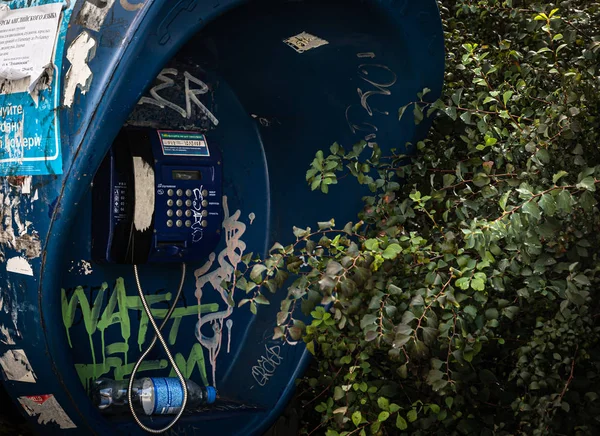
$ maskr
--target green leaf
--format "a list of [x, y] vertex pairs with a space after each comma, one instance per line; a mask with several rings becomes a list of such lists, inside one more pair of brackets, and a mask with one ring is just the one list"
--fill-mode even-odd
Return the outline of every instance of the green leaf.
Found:
[[411, 423], [417, 420], [417, 413], [416, 409], [411, 409], [407, 414], [407, 421]]
[[570, 213], [572, 210], [573, 202], [574, 204], [573, 199], [570, 193], [565, 189], [563, 189], [559, 194], [557, 197], [557, 205], [560, 210], [565, 213]]
[[563, 171], [562, 170], [558, 172], [553, 176], [553, 183], [555, 184], [563, 177], [569, 174], [567, 173], [569, 172]]
[[503, 95], [503, 100], [505, 107], [512, 96], [513, 94], [513, 92], [512, 91], [505, 91]]
[[379, 422], [383, 422], [387, 420], [389, 418], [390, 414], [388, 411], [381, 411], [378, 416], [378, 420]]
[[362, 416], [360, 411], [355, 411], [352, 415], [351, 419], [355, 426], [358, 427], [362, 421]]
[[402, 408], [398, 405], [394, 403], [392, 403], [391, 405], [390, 403], [389, 409], [390, 413], [395, 413]]
[[250, 278], [256, 283], [260, 283], [262, 280], [262, 273], [267, 270], [267, 266], [260, 264], [255, 264], [250, 274]]
[[468, 305], [463, 308], [463, 311], [469, 315], [474, 319], [476, 318], [477, 314], [477, 310], [474, 306], [470, 305]]
[[485, 290], [485, 281], [479, 278], [474, 278], [471, 282], [471, 287], [472, 289], [477, 291], [481, 291]]
[[557, 208], [557, 204], [554, 198], [551, 194], [543, 194], [539, 202], [539, 205], [546, 215], [550, 216], [550, 217], [554, 215], [556, 212]]
[[536, 156], [538, 160], [544, 164], [548, 164], [550, 161], [550, 155], [546, 148], [541, 148], [536, 152]]
[[414, 120], [415, 124], [419, 124], [423, 121], [424, 117], [424, 115], [421, 107], [419, 103], [415, 103], [414, 106], [413, 112], [414, 116]]
[[398, 413], [396, 420], [396, 427], [401, 430], [406, 430], [408, 427], [408, 425], [405, 419], [399, 414]]
[[367, 239], [364, 244], [366, 249], [370, 251], [377, 251], [379, 248], [379, 241], [376, 239]]
[[491, 320], [496, 319], [498, 319], [499, 315], [499, 313], [497, 309], [495, 308], [490, 308], [485, 311], [485, 315], [487, 319]]
[[583, 274], [577, 274], [573, 279], [575, 282], [581, 285], [586, 286], [591, 286], [591, 283], [587, 276], [586, 276]]
[[366, 327], [376, 323], [378, 319], [378, 317], [374, 315], [370, 314], [367, 314], [362, 317], [360, 324], [362, 330]]
[[581, 189], [585, 189], [593, 193], [596, 189], [595, 184], [595, 180], [594, 178], [590, 176], [591, 177], [586, 177], [577, 184], [576, 187]]
[[345, 397], [345, 393], [341, 387], [340, 386], [336, 386], [334, 390], [334, 400], [337, 401], [344, 397]]
[[499, 205], [502, 209], [504, 212], [506, 209], [506, 207], [508, 199], [510, 195], [511, 191], [506, 191], [502, 196], [499, 201]]
[[402, 252], [402, 247], [398, 244], [395, 243], [393, 244], [388, 245], [382, 254], [383, 258], [386, 259], [390, 260], [395, 259], [398, 255], [398, 254]]
[[379, 397], [377, 400], [377, 403], [381, 410], [389, 410], [389, 401], [387, 398], [383, 397]]
[[258, 294], [254, 299], [254, 300], [257, 304], [264, 305], [270, 305], [270, 303], [268, 299], [263, 295], [262, 294]]
[[535, 218], [539, 220], [541, 217], [541, 212], [539, 207], [535, 200], [531, 200], [526, 203], [525, 204], [522, 209], [524, 213], [528, 214]]
[[446, 397], [445, 400], [445, 402], [447, 406], [449, 409], [452, 408], [453, 402], [454, 402], [454, 398], [452, 397]]
[[473, 183], [478, 187], [482, 187], [489, 184], [491, 180], [489, 176], [487, 174], [483, 173], [479, 173], [475, 175], [473, 179]]
[[470, 285], [470, 277], [462, 277], [457, 280], [456, 279], [455, 285], [461, 289], [465, 290], [469, 289]]

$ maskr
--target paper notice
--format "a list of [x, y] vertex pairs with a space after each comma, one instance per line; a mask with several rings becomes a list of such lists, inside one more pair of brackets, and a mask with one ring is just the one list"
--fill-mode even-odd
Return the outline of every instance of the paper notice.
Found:
[[58, 31], [58, 25], [63, 4], [63, 2], [18, 9], [0, 9], [0, 78], [15, 80], [22, 79], [26, 77], [30, 78], [29, 91], [33, 89], [46, 67], [52, 64], [54, 48]]

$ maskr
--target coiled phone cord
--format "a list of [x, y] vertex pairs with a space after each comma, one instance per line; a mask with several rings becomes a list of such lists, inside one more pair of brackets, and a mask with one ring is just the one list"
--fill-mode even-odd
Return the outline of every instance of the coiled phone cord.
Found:
[[[173, 302], [159, 328], [153, 317], [143, 292], [139, 277], [137, 265], [133, 266], [139, 296], [144, 310], [155, 332], [154, 337], [146, 350], [142, 354], [136, 363], [131, 374], [127, 391], [129, 407], [136, 422], [143, 430], [149, 433], [158, 434], [166, 432], [177, 423], [184, 411], [187, 404], [188, 396], [188, 391], [185, 379], [179, 369], [175, 361], [161, 332], [163, 328], [169, 320], [179, 300], [185, 279], [186, 266], [183, 262], [181, 280], [177, 293]], [[135, 375], [142, 362], [154, 347], [158, 339], [164, 349], [168, 359], [172, 366], [181, 384], [183, 391], [183, 400], [181, 408], [173, 420], [165, 427], [161, 429], [153, 429], [146, 426], [139, 419], [133, 406], [132, 397], [132, 391]]]

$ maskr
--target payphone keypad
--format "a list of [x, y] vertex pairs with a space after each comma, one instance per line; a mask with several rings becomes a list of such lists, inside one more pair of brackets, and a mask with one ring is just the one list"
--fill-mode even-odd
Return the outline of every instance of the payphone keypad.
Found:
[[[194, 212], [202, 218], [200, 225], [204, 228], [208, 226], [208, 222], [204, 218], [208, 217], [208, 211], [204, 209], [200, 211], [194, 211], [191, 209], [193, 202], [191, 198], [194, 193], [191, 189], [168, 189], [166, 204], [168, 208], [166, 213], [168, 218], [166, 222], [167, 227], [176, 227], [180, 228], [184, 226], [190, 228], [193, 224], [192, 219], [182, 219], [185, 218], [191, 218], [194, 214]], [[201, 208], [205, 208], [208, 204], [204, 198], [208, 195], [208, 191], [204, 189], [200, 193], [202, 199], [199, 204]]]

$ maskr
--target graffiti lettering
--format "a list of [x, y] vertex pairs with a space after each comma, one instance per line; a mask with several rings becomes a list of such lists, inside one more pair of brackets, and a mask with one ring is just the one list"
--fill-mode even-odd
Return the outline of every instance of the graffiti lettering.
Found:
[[[165, 68], [159, 74], [156, 79], [162, 82], [149, 90], [151, 97], [143, 96], [137, 104], [151, 104], [163, 108], [168, 108], [180, 114], [183, 118], [190, 119], [193, 112], [193, 104], [197, 107], [203, 115], [207, 117], [215, 126], [219, 124], [218, 120], [210, 110], [199, 100], [197, 96], [209, 93], [209, 87], [201, 80], [196, 78], [187, 72], [184, 72], [185, 102], [185, 109], [161, 96], [158, 92], [165, 89], [173, 87], [176, 83], [170, 76], [178, 76], [178, 71], [173, 68]], [[191, 82], [201, 88], [191, 88]]]
[[266, 354], [258, 359], [257, 364], [253, 366], [251, 372], [255, 380], [261, 387], [266, 385], [271, 377], [273, 376], [277, 368], [284, 359], [280, 356], [281, 347], [277, 345], [277, 346], [268, 347], [265, 345]]
[[[195, 271], [196, 283], [196, 296], [198, 300], [198, 305], [201, 305], [201, 299], [206, 291], [205, 286], [209, 286], [219, 294], [226, 306], [224, 310], [208, 313], [199, 313], [196, 329], [196, 338], [209, 351], [209, 361], [212, 367], [212, 385], [216, 387], [216, 361], [221, 349], [224, 320], [230, 317], [234, 310], [235, 272], [247, 246], [241, 239], [246, 230], [246, 225], [238, 220], [242, 212], [238, 210], [230, 216], [226, 195], [223, 199], [224, 219], [222, 226], [224, 230], [226, 246], [217, 256], [212, 252], [208, 261], [200, 268]], [[209, 336], [202, 332], [202, 327], [206, 324], [210, 324], [213, 334]], [[231, 290], [224, 288], [222, 283], [233, 282]], [[218, 266], [215, 270], [209, 272], [217, 258]]]
[[[72, 348], [70, 330], [73, 325], [77, 309], [80, 308], [85, 328], [89, 338], [92, 360], [92, 364], [83, 366], [97, 372], [92, 372], [91, 377], [96, 378], [114, 368], [122, 366], [122, 361], [118, 358], [118, 365], [115, 357], [106, 356], [122, 353], [127, 368], [128, 363], [129, 339], [131, 334], [130, 309], [141, 313], [137, 341], [140, 352], [146, 340], [149, 319], [142, 309], [141, 301], [138, 296], [127, 296], [123, 278], [118, 279], [105, 307], [103, 308], [104, 295], [109, 289], [107, 283], [103, 283], [98, 292], [91, 307], [83, 287], [77, 287], [69, 299], [65, 290], [61, 290], [62, 317], [70, 347]], [[171, 346], [175, 343], [181, 319], [188, 316], [195, 316], [199, 313], [207, 313], [216, 312], [219, 308], [218, 304], [206, 304], [201, 306], [179, 307], [174, 310], [172, 316], [173, 322], [168, 336]], [[167, 309], [152, 308], [153, 305], [170, 301], [172, 297], [171, 292], [160, 295], [148, 295], [146, 298], [151, 308], [151, 312], [156, 319], [164, 319], [167, 313]], [[108, 327], [115, 324], [119, 325], [123, 342], [114, 343], [107, 346], [105, 342], [105, 332]], [[96, 332], [100, 332], [102, 356], [102, 363], [97, 362], [93, 337]], [[196, 357], [194, 361], [203, 363], [200, 372], [206, 373], [201, 348], [191, 350], [197, 354], [199, 350], [202, 358]], [[108, 365], [106, 372], [103, 368]]]
[[204, 200], [204, 196], [202, 195], [203, 185], [199, 188], [195, 188], [193, 191], [194, 195], [193, 208], [194, 223], [192, 225], [192, 231], [193, 243], [199, 242], [203, 237], [202, 218], [202, 201]]
[[[360, 105], [357, 104], [348, 106], [345, 113], [348, 125], [353, 134], [360, 132], [365, 134], [364, 140], [369, 141], [377, 137], [378, 128], [374, 122], [364, 121], [354, 121], [360, 118], [364, 118], [364, 111], [369, 117], [373, 117], [375, 112], [388, 116], [389, 112], [376, 109], [371, 105], [370, 100], [374, 95], [390, 96], [392, 93], [390, 89], [397, 81], [397, 75], [389, 67], [379, 64], [362, 64], [358, 66], [358, 77], [362, 80], [375, 88], [367, 91], [357, 88], [357, 92], [360, 99]], [[356, 56], [360, 58], [370, 57], [375, 59], [375, 53], [360, 53]], [[374, 79], [373, 75], [377, 73], [381, 76], [387, 75], [387, 78], [381, 77]]]

